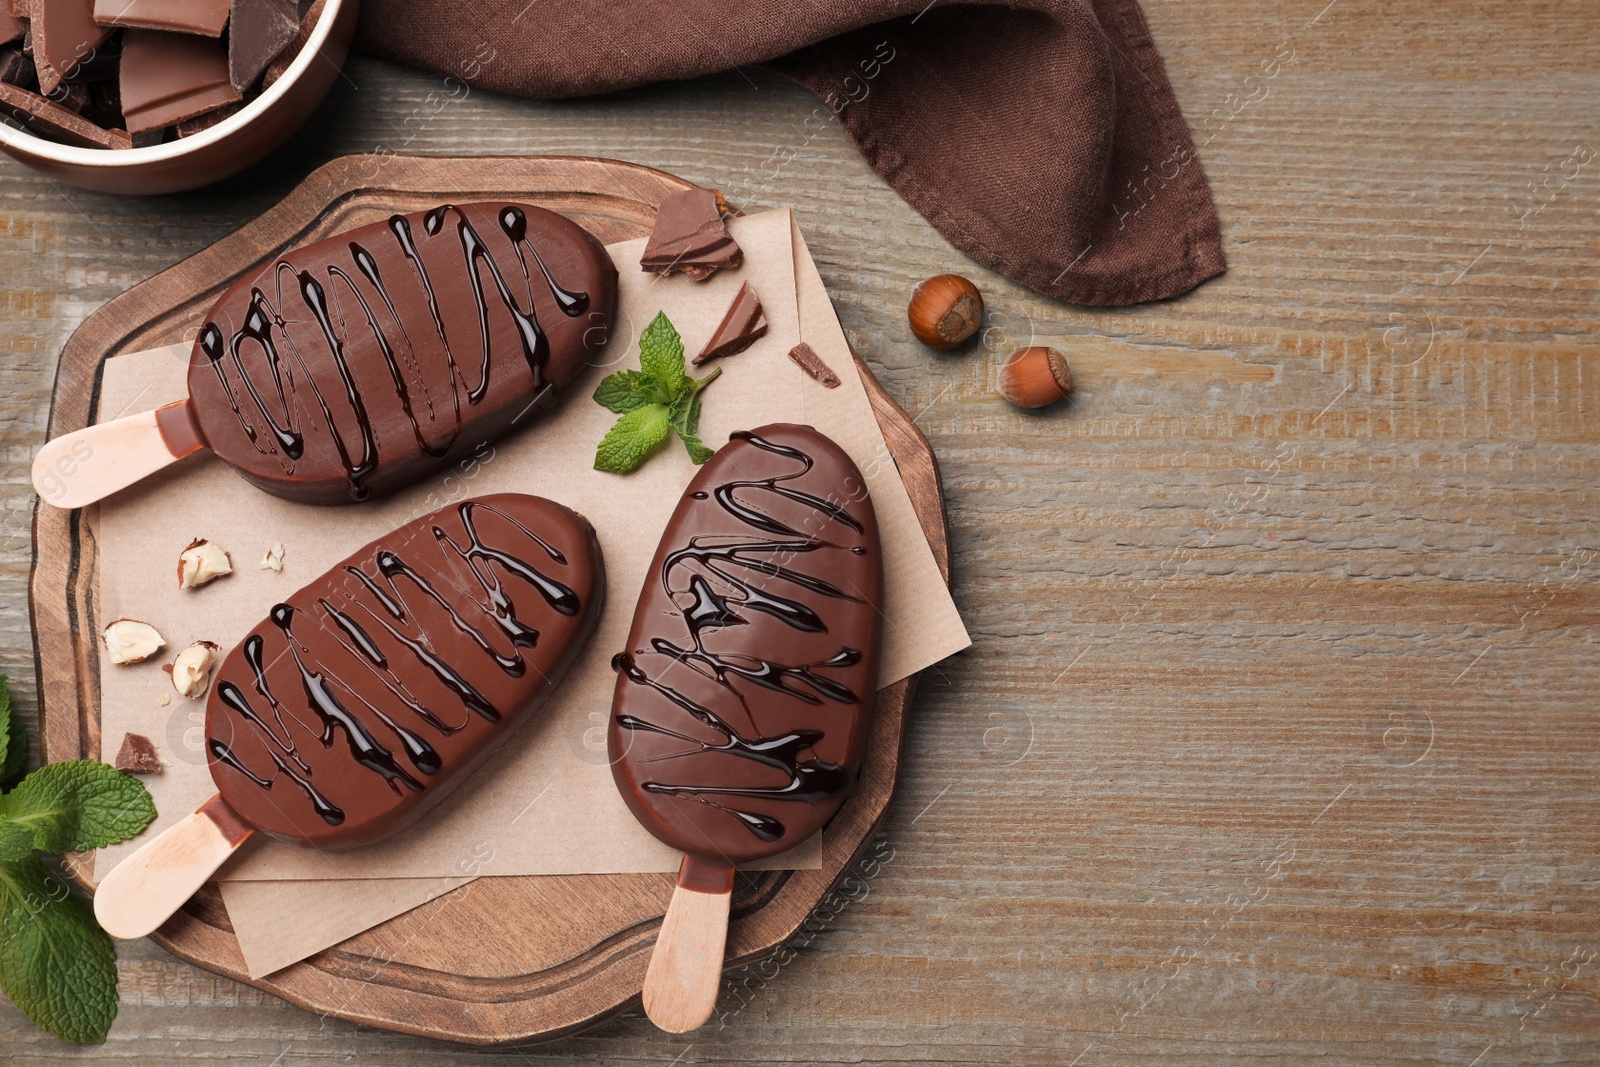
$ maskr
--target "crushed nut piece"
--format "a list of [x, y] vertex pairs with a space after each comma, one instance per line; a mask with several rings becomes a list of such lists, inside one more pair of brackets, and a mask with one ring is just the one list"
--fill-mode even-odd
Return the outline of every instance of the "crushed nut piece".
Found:
[[196, 539], [179, 554], [178, 575], [180, 588], [197, 588], [232, 572], [231, 560], [227, 552], [218, 546], [204, 539]]
[[149, 623], [133, 619], [124, 618], [113, 621], [105, 627], [102, 637], [111, 661], [118, 664], [131, 664], [143, 661], [165, 646], [165, 641], [157, 630]]
[[169, 668], [174, 688], [182, 696], [192, 698], [202, 695], [207, 689], [219, 646], [209, 641], [199, 641], [192, 644], [179, 653]]
[[260, 568], [279, 572], [283, 570], [284, 545], [280, 542], [273, 542], [268, 546], [260, 564]]
[[136, 774], [162, 773], [163, 765], [151, 740], [141, 734], [127, 733], [114, 763], [115, 770]]

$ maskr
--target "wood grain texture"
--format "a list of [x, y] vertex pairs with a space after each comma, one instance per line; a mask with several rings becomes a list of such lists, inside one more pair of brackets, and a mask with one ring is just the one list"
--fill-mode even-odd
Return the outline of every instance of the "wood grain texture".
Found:
[[[414, 1034], [483, 1045], [542, 1040], [581, 1030], [637, 1001], [674, 881], [666, 875], [615, 875], [590, 878], [503, 878], [490, 896], [470, 884], [415, 909], [404, 933], [382, 923], [336, 947], [251, 982], [319, 1014]], [[81, 432], [98, 414], [97, 392], [106, 358], [171, 342], [191, 331], [218, 294], [278, 254], [337, 233], [445, 202], [512, 198], [562, 212], [607, 243], [645, 235], [661, 198], [688, 185], [682, 179], [630, 164], [576, 157], [449, 158], [344, 156], [316, 170], [283, 201], [226, 238], [117, 297], [75, 330], [62, 353], [49, 430], [51, 440]], [[31, 600], [39, 679], [42, 755], [47, 761], [100, 757], [97, 556], [87, 513], [40, 504], [35, 513]], [[831, 821], [820, 870], [742, 875], [721, 908], [728, 949], [714, 958], [735, 964], [768, 957], [795, 932], [872, 837], [893, 791], [913, 677], [881, 690], [869, 737], [867, 761], [847, 806]], [[130, 892], [188, 881], [186, 893], [95, 904], [113, 934], [134, 928], [180, 957], [231, 977], [245, 979], [231, 926], [214, 884], [194, 893], [238, 843], [183, 833], [154, 840], [128, 860], [199, 850], [205, 858], [162, 875], [124, 864], [109, 874], [105, 887]], [[946, 559], [948, 543], [936, 468], [927, 442], [862, 367], [880, 423], [894, 428], [892, 447], [927, 537]], [[451, 967], [440, 967], [441, 950], [458, 942], [474, 948]], [[148, 923], [152, 914], [186, 902], [169, 922]], [[91, 882], [75, 861], [72, 872], [86, 889]]]
[[[121, 950], [123, 1009], [107, 1049], [70, 1051], [0, 1004], [5, 1045], [17, 1060], [159, 1065], [172, 1061], [429, 1066], [487, 1062], [1072, 1064], [1588, 1065], [1600, 1058], [1597, 784], [1600, 612], [1594, 527], [1600, 361], [1600, 167], [1558, 178], [1577, 146], [1600, 150], [1600, 9], [1576, 3], [1146, 0], [1145, 8], [1217, 196], [1231, 272], [1183, 300], [1114, 312], [1050, 304], [965, 261], [866, 168], [814, 98], [758, 70], [590, 100], [540, 104], [476, 93], [435, 113], [440, 81], [358, 60], [308, 132], [252, 177], [180, 200], [122, 201], [53, 188], [10, 165], [0, 168], [0, 350], [6, 357], [4, 503], [11, 538], [0, 555], [0, 630], [23, 704], [32, 710], [26, 613], [28, 458], [41, 441], [56, 355], [87, 311], [256, 214], [332, 154], [369, 149], [618, 155], [724, 188], [747, 210], [792, 204], [856, 348], [936, 447], [952, 517], [955, 590], [977, 644], [923, 679], [910, 721], [904, 774], [872, 860], [782, 955], [731, 980], [707, 1029], [671, 1039], [632, 1011], [588, 1033], [524, 1052], [472, 1052], [322, 1019], [138, 945]], [[919, 279], [953, 269], [981, 285], [989, 326], [977, 346], [938, 356], [908, 337], [903, 304]], [[992, 394], [997, 359], [1032, 341], [1086, 353], [1073, 402], [1037, 415], [1014, 413]], [[1265, 84], [1252, 80], [1287, 40], [1296, 58]]]

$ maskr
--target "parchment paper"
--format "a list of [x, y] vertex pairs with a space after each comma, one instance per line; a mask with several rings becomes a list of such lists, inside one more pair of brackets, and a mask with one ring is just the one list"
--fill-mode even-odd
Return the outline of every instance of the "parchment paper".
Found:
[[[588, 515], [601, 535], [611, 594], [593, 645], [536, 722], [532, 722], [442, 808], [400, 839], [356, 852], [327, 855], [271, 841], [252, 842], [222, 874], [224, 896], [252, 974], [265, 974], [481, 875], [673, 871], [679, 857], [639, 828], [617, 795], [604, 757], [604, 726], [613, 683], [609, 655], [621, 645], [648, 558], [693, 466], [677, 444], [626, 478], [592, 471], [593, 447], [615, 416], [575, 396], [538, 426], [502, 443], [481, 467], [444, 476], [379, 506], [329, 509], [293, 505], [255, 491], [208, 453], [191, 459], [101, 505], [99, 528], [102, 619], [126, 614], [152, 621], [170, 642], [165, 657], [201, 636], [230, 648], [272, 603], [370, 539], [417, 514], [470, 495], [509, 490], [546, 494]], [[611, 247], [622, 277], [617, 343], [582, 391], [612, 368], [637, 365], [637, 333], [662, 308], [682, 332], [691, 357], [712, 332], [740, 283], [749, 281], [766, 307], [770, 334], [745, 353], [724, 361], [724, 375], [706, 392], [703, 437], [715, 448], [730, 430], [773, 421], [809, 421], [840, 441], [866, 473], [889, 547], [884, 685], [923, 668], [969, 643], [876, 425], [827, 295], [784, 210], [733, 221], [734, 233], [746, 251], [746, 267], [702, 284], [645, 275], [635, 269], [642, 240]], [[154, 662], [132, 668], [102, 664], [102, 735], [114, 746], [127, 729], [150, 735], [170, 766], [149, 781], [160, 812], [157, 831], [204, 801], [214, 790], [201, 750], [204, 700], [183, 701]], [[188, 345], [115, 358], [106, 365], [101, 409], [107, 419], [181, 397]], [[178, 591], [172, 571], [179, 550], [198, 534], [231, 549], [237, 573], [199, 591]], [[801, 333], [846, 384], [826, 391], [786, 359]], [[776, 867], [815, 868], [821, 860], [815, 840], [768, 863]], [[283, 574], [258, 570], [257, 560], [270, 540], [283, 540], [287, 551]], [[97, 872], [108, 870], [136, 841], [97, 857]]]

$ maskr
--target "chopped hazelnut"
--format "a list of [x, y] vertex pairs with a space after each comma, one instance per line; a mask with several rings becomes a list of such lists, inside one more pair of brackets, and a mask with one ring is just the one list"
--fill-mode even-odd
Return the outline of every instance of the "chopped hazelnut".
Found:
[[122, 617], [105, 626], [102, 637], [111, 661], [118, 664], [133, 664], [147, 659], [164, 646], [165, 642], [159, 632], [149, 623]]
[[231, 560], [227, 552], [218, 546], [204, 539], [196, 539], [179, 554], [178, 575], [180, 588], [197, 588], [232, 572]]
[[178, 653], [170, 668], [173, 685], [177, 692], [184, 697], [193, 698], [204, 694], [207, 689], [219, 646], [209, 641], [197, 641]]
[[280, 573], [283, 569], [284, 547], [281, 542], [273, 542], [267, 548], [260, 564], [261, 569], [271, 570]]

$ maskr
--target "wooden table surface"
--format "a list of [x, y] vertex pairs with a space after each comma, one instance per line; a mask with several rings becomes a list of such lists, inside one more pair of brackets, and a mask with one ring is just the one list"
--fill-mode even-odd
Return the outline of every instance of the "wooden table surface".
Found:
[[[0, 161], [0, 493], [0, 661], [26, 718], [35, 706], [27, 611], [31, 454], [41, 443], [57, 352], [91, 309], [236, 227], [332, 155], [362, 151], [602, 154], [653, 165], [723, 189], [745, 210], [793, 205], [853, 342], [939, 453], [954, 532], [956, 591], [975, 644], [925, 678], [913, 709], [903, 781], [871, 867], [817, 922], [792, 961], [734, 976], [711, 1026], [680, 1038], [658, 1033], [637, 1013], [548, 1047], [480, 1053], [324, 1020], [134, 942], [120, 949], [121, 1013], [106, 1047], [77, 1048], [48, 1037], [0, 1002], [5, 1062], [455, 1065], [469, 1062], [1123, 1064], [1585, 1064], [1600, 1061], [1599, 535], [1592, 520], [1600, 462], [1600, 297], [1600, 9], [1591, 4], [1465, 0], [1411, 6], [1375, 0], [1149, 0], [1145, 5], [1216, 194], [1231, 272], [1183, 300], [1110, 312], [1050, 303], [966, 261], [869, 170], [808, 94], [759, 69], [573, 103], [532, 103], [475, 92], [444, 105], [441, 80], [359, 58], [309, 128], [251, 176], [183, 197], [135, 201], [79, 192]], [[909, 338], [902, 307], [916, 280], [948, 269], [971, 275], [988, 296], [991, 328], [971, 351], [936, 355]], [[993, 393], [997, 358], [1031, 340], [1063, 348], [1082, 383], [1071, 404], [1020, 415]]]

